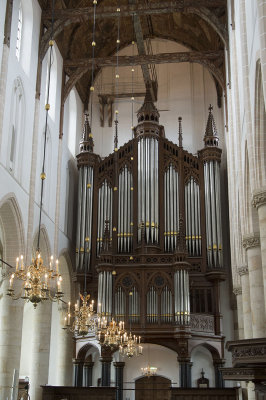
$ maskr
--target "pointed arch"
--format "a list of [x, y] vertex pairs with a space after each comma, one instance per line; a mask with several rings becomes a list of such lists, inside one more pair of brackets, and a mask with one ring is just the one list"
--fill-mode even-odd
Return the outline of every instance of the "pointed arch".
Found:
[[0, 202], [0, 221], [2, 233], [2, 251], [4, 260], [13, 265], [15, 264], [15, 259], [19, 254], [23, 254], [25, 249], [24, 232], [22, 214], [17, 200], [15, 194], [9, 192]]

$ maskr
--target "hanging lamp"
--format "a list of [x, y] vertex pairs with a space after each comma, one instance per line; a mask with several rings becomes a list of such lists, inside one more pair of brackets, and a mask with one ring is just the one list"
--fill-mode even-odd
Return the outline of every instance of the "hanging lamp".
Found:
[[[46, 148], [46, 144], [48, 125], [48, 113], [50, 109], [49, 99], [50, 87], [50, 81], [52, 61], [52, 56], [54, 43], [53, 36], [54, 14], [54, 0], [52, 1], [52, 24], [51, 35], [49, 43], [49, 54], [48, 75], [47, 94], [45, 107], [46, 115], [45, 122], [42, 171], [40, 175], [41, 181], [40, 207], [38, 233], [36, 254], [35, 254], [30, 265], [25, 265], [23, 256], [17, 257], [15, 271], [11, 273], [9, 289], [7, 293], [12, 299], [16, 300], [21, 298], [28, 302], [32, 302], [35, 309], [37, 304], [47, 300], [58, 301], [64, 296], [61, 287], [62, 281], [62, 277], [59, 272], [58, 260], [54, 260], [53, 256], [51, 256], [49, 266], [46, 266], [41, 255], [40, 248], [41, 221], [43, 206], [43, 199], [44, 181], [46, 177], [45, 170]], [[14, 290], [15, 282], [19, 281], [23, 282], [20, 289], [17, 293], [15, 289]], [[54, 290], [54, 286], [53, 282], [56, 282], [56, 287]]]

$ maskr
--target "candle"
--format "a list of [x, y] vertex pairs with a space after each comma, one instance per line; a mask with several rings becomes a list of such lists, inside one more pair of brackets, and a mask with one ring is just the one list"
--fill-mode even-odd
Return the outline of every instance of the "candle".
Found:
[[19, 259], [17, 256], [16, 261], [16, 271], [18, 271], [19, 263]]
[[58, 276], [58, 258], [56, 261], [56, 273]]
[[23, 257], [23, 255], [21, 255], [20, 260], [21, 258], [21, 262], [20, 269], [23, 270], [24, 270]]

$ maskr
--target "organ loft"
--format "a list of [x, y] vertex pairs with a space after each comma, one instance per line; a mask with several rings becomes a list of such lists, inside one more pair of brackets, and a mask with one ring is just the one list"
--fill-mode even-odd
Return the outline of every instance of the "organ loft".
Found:
[[[211, 105], [209, 111], [203, 147], [195, 156], [184, 149], [182, 142], [182, 117], [179, 118], [177, 144], [169, 141], [163, 126], [158, 122], [160, 116], [147, 91], [144, 103], [137, 113], [137, 124], [132, 131], [132, 139], [118, 149], [118, 125], [116, 121], [113, 153], [102, 159], [94, 151], [93, 137], [89, 123], [89, 115], [85, 114], [84, 130], [77, 159], [79, 175], [76, 246], [76, 279], [83, 285], [85, 272], [88, 291], [97, 302], [98, 312], [117, 321], [124, 321], [125, 327], [130, 328], [134, 334], [141, 335], [143, 343], [159, 344], [176, 351], [179, 364], [180, 387], [191, 387], [191, 373], [190, 350], [197, 344], [203, 343], [211, 349], [214, 363], [216, 387], [221, 387], [223, 383], [219, 369], [223, 365], [224, 341], [221, 332], [221, 316], [219, 306], [219, 285], [225, 278], [222, 238], [220, 182], [221, 151]], [[108, 365], [112, 360], [112, 354], [102, 354]], [[107, 368], [103, 383], [108, 385], [110, 381]]]

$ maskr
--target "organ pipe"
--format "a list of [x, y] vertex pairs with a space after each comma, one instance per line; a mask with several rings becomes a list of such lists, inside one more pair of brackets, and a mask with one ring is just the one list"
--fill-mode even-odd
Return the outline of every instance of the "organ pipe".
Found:
[[154, 286], [152, 286], [149, 290], [147, 294], [147, 322], [153, 324], [153, 323], [157, 323], [158, 317], [158, 294]]
[[145, 231], [145, 240], [147, 244], [154, 244], [158, 243], [159, 216], [158, 203], [158, 142], [157, 138], [151, 137], [140, 137], [138, 143], [138, 153], [139, 157], [138, 174], [138, 181], [139, 185], [138, 196], [138, 241], [141, 241], [141, 227], [144, 223]]
[[98, 310], [97, 308], [98, 313], [100, 313], [105, 316], [110, 317], [112, 313], [112, 275], [111, 271], [102, 271], [99, 273], [98, 282]]
[[181, 269], [176, 271], [174, 275], [175, 305], [175, 322], [180, 325], [188, 325], [190, 321], [190, 309], [189, 286], [189, 278], [188, 271], [184, 269]]
[[[112, 214], [113, 198], [113, 194], [112, 189], [105, 179], [104, 181], [99, 189], [98, 194], [98, 216], [97, 239], [97, 255], [100, 254], [104, 231], [105, 229], [105, 221], [109, 221], [109, 226], [112, 227]], [[110, 231], [110, 235], [112, 235], [112, 228]]]
[[118, 207], [118, 232], [117, 236], [118, 244], [118, 253], [127, 253], [131, 252], [132, 248], [133, 239], [132, 226], [133, 214], [132, 216], [133, 204], [133, 181], [132, 174], [126, 165], [119, 175], [119, 184]]
[[139, 294], [136, 288], [137, 287], [133, 287], [129, 295], [129, 321], [133, 323], [139, 323], [140, 317], [140, 303]]
[[173, 252], [177, 247], [177, 237], [179, 234], [179, 191], [178, 172], [174, 168], [173, 164], [170, 164], [167, 170], [164, 175], [164, 210], [165, 224], [164, 241], [165, 251], [169, 252]]
[[216, 268], [222, 267], [223, 262], [222, 259], [222, 238], [221, 215], [221, 210], [220, 203], [221, 205], [220, 190], [220, 166], [218, 160], [211, 160], [204, 163], [204, 175], [205, 197], [206, 230], [208, 266]]
[[[92, 225], [92, 215], [93, 193], [93, 186], [94, 172], [92, 167], [88, 166], [82, 166], [79, 170], [78, 200], [77, 230], [76, 247], [76, 265], [78, 270], [84, 270], [85, 267], [88, 272], [90, 267], [91, 251]], [[83, 256], [86, 254], [86, 257]]]
[[185, 187], [185, 205], [186, 227], [186, 244], [188, 252], [190, 256], [201, 256], [201, 230], [200, 207], [200, 197], [199, 186], [191, 176]]

